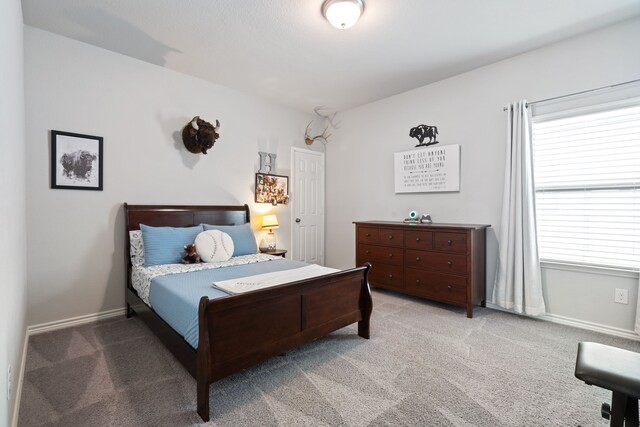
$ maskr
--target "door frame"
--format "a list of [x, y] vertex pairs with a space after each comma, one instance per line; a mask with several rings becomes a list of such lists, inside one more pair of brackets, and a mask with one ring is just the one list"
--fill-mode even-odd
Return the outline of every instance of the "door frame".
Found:
[[[325, 256], [326, 214], [325, 194], [326, 192], [326, 176], [325, 153], [296, 147], [291, 147], [291, 195], [292, 201], [296, 196], [296, 190], [295, 167], [296, 156], [298, 153], [315, 155], [320, 157], [320, 164], [322, 188], [319, 197], [322, 207], [322, 228], [323, 232], [321, 236], [319, 236], [320, 241], [319, 243], [320, 257], [319, 255], [320, 265], [325, 265]], [[291, 221], [291, 253], [292, 259], [295, 252], [295, 246], [297, 243], [295, 238], [295, 221], [296, 215], [294, 211], [294, 205], [292, 202]]]

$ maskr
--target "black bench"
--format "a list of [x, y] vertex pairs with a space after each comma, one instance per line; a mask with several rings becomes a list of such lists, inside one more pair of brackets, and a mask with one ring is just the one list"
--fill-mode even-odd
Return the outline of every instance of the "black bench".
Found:
[[612, 404], [603, 403], [601, 411], [604, 418], [610, 419], [610, 426], [621, 427], [625, 425], [638, 427], [638, 399], [640, 399], [640, 353], [630, 351], [592, 342], [580, 342], [578, 348], [575, 372], [575, 376], [589, 385], [594, 385], [612, 391]]

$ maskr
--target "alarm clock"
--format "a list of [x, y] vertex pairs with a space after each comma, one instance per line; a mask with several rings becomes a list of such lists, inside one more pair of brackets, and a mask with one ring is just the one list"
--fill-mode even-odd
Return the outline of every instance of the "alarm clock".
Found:
[[409, 212], [409, 219], [413, 219], [411, 220], [417, 219], [418, 215], [418, 213], [417, 212], [412, 210], [412, 211]]

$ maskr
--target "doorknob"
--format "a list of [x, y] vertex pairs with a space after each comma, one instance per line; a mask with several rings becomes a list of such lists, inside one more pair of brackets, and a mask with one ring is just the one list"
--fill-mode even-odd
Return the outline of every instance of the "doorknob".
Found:
[[296, 223], [300, 223], [301, 221], [301, 219], [300, 218], [296, 218], [295, 221]]

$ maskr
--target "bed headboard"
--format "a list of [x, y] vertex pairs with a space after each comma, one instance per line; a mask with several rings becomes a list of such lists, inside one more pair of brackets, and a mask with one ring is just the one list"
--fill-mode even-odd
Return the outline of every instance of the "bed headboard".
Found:
[[250, 222], [250, 217], [248, 205], [237, 205], [223, 206], [219, 205], [201, 206], [159, 205], [129, 205], [125, 202], [124, 206], [126, 219], [126, 229], [128, 237], [128, 231], [139, 230], [140, 223], [151, 226], [166, 226], [185, 227], [197, 225], [204, 223], [215, 225], [240, 225]]
[[127, 274], [127, 286], [129, 286], [131, 264], [129, 231], [139, 230], [141, 224], [152, 226], [166, 226], [185, 227], [197, 225], [204, 223], [214, 225], [240, 225], [250, 222], [249, 205], [209, 205], [199, 206], [177, 205], [131, 205], [124, 203], [126, 227], [125, 232], [125, 262]]

